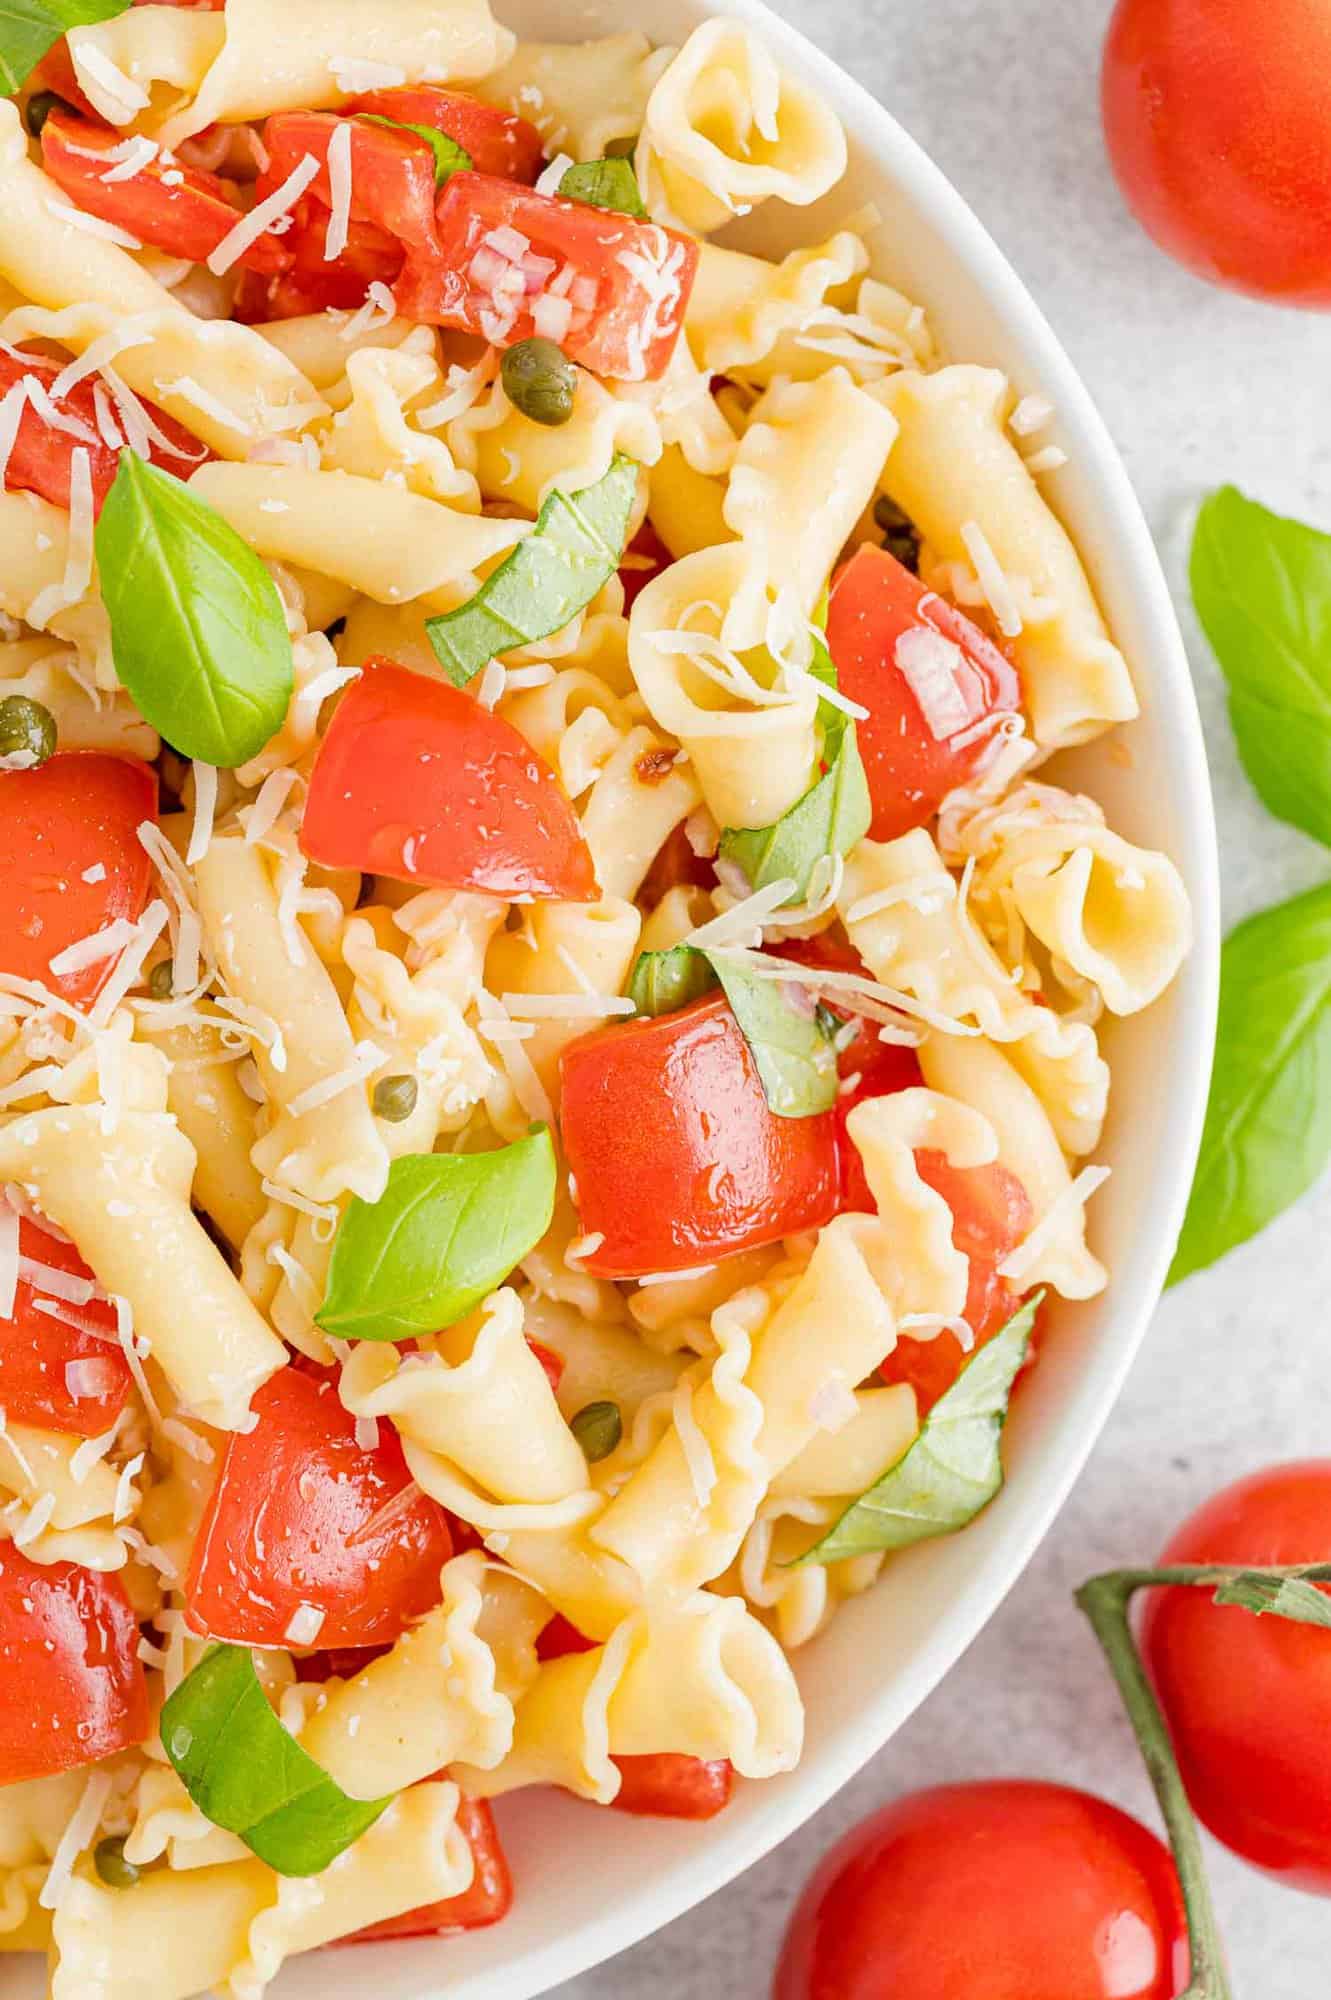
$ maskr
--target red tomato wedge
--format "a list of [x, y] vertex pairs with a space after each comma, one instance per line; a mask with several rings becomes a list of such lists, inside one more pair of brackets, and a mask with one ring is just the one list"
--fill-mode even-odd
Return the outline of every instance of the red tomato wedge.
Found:
[[[157, 786], [154, 771], [142, 762], [96, 752], [65, 752], [32, 770], [0, 773], [0, 851], [6, 863], [0, 883], [0, 971], [46, 984], [73, 1004], [92, 1002], [115, 966], [114, 955], [76, 972], [52, 976], [49, 963], [68, 947], [121, 918], [136, 922], [147, 902], [152, 870], [148, 855], [136, 837], [138, 825], [157, 816]], [[90, 883], [88, 873], [99, 868], [105, 873]]]
[[135, 1615], [118, 1579], [65, 1562], [37, 1566], [11, 1543], [0, 1543], [0, 1673], [6, 1694], [0, 1705], [0, 1786], [80, 1767], [146, 1740], [151, 1727], [144, 1670], [137, 1656], [139, 1633]]
[[319, 201], [302, 198], [292, 212], [292, 226], [284, 241], [291, 258], [289, 267], [269, 277], [253, 271], [243, 271], [234, 302], [234, 316], [248, 324], [297, 317], [330, 309], [353, 310], [363, 304], [373, 281], [393, 285], [402, 270], [404, 252], [400, 242], [373, 223], [351, 220], [344, 249], [331, 261], [325, 255], [330, 211]]
[[252, 1400], [260, 1421], [252, 1432], [231, 1437], [199, 1532], [184, 1592], [194, 1626], [215, 1637], [257, 1646], [283, 1646], [293, 1616], [303, 1604], [325, 1612], [317, 1638], [329, 1648], [371, 1646], [395, 1639], [408, 1623], [440, 1602], [439, 1570], [452, 1552], [444, 1511], [418, 1491], [407, 1501], [412, 1485], [396, 1432], [385, 1423], [373, 1448], [357, 1445], [354, 1419], [339, 1400], [333, 1374], [289, 1366], [267, 1382]]
[[[935, 593], [883, 549], [865, 543], [841, 571], [831, 594], [826, 637], [842, 693], [870, 711], [857, 725], [857, 740], [869, 785], [873, 810], [870, 837], [887, 841], [929, 821], [947, 792], [971, 778], [995, 745], [1000, 718], [1020, 711], [1021, 691], [1017, 671], [1005, 654], [969, 619]], [[908, 675], [902, 664], [901, 641], [911, 634], [920, 636], [907, 641]]]
[[[108, 155], [124, 145], [124, 134], [59, 107], [51, 112], [41, 133], [44, 170], [80, 210], [125, 229], [142, 243], [193, 262], [204, 262], [242, 218], [232, 185], [217, 175], [156, 156], [125, 180], [109, 181], [104, 177], [119, 163]], [[279, 238], [265, 231], [236, 261], [248, 269], [271, 272], [284, 268], [290, 259]]]
[[700, 246], [682, 234], [608, 210], [539, 193], [489, 175], [461, 172], [449, 178], [437, 201], [438, 255], [410, 255], [397, 289], [398, 309], [408, 318], [475, 334], [503, 348], [539, 333], [553, 338], [573, 360], [602, 376], [632, 380], [655, 379], [667, 369], [680, 330], [697, 268]]
[[18, 1224], [18, 1253], [26, 1268], [20, 1268], [12, 1313], [0, 1320], [0, 1405], [9, 1420], [86, 1437], [100, 1436], [112, 1427], [125, 1404], [132, 1378], [116, 1336], [116, 1316], [108, 1301], [91, 1296], [94, 1275], [72, 1244], [20, 1217]]
[[459, 1895], [368, 1927], [341, 1941], [348, 1944], [433, 1935], [442, 1935], [487, 1927], [500, 1921], [509, 1911], [513, 1898], [511, 1875], [491, 1809], [485, 1801], [462, 1798], [456, 1819], [472, 1850], [475, 1871], [469, 1888]]
[[563, 1375], [565, 1364], [562, 1356], [544, 1344], [528, 1336], [527, 1343], [540, 1362], [553, 1391], [557, 1392]]
[[715, 867], [711, 858], [696, 855], [688, 839], [685, 824], [681, 821], [666, 839], [653, 861], [639, 893], [640, 906], [649, 912], [672, 889], [678, 886], [714, 887], [716, 880]]
[[[35, 386], [66, 427], [57, 427], [28, 397], [4, 472], [4, 486], [10, 490], [29, 490], [58, 507], [70, 507], [70, 472], [74, 450], [83, 449], [88, 455], [95, 515], [99, 513], [118, 470], [119, 454], [103, 435], [93, 380], [85, 378], [59, 397], [50, 393], [63, 365], [41, 355], [0, 347], [0, 399], [24, 381]], [[149, 444], [150, 461], [182, 478], [213, 454], [176, 420], [152, 404], [144, 404], [150, 418], [175, 449]], [[119, 418], [113, 402], [104, 406], [119, 431]]]
[[622, 1278], [695, 1267], [824, 1223], [839, 1210], [835, 1112], [802, 1118], [778, 1118], [769, 1107], [746, 1041], [724, 996], [716, 994], [677, 1012], [593, 1032], [573, 1042], [561, 1055], [563, 1136], [583, 1231], [604, 1239], [582, 1264], [598, 1276]]
[[734, 1769], [728, 1760], [706, 1762], [695, 1757], [669, 1753], [614, 1758], [622, 1779], [621, 1788], [611, 1803], [616, 1809], [638, 1816], [654, 1816], [699, 1821], [713, 1818], [730, 1803], [734, 1785]]
[[270, 117], [264, 128], [264, 144], [270, 159], [257, 187], [259, 200], [275, 190], [308, 156], [319, 162], [319, 175], [310, 183], [304, 199], [320, 202], [327, 212], [334, 206], [327, 155], [334, 136], [343, 129], [349, 134], [350, 220], [373, 224], [399, 242], [428, 251], [435, 249], [435, 158], [429, 143], [411, 132], [326, 112], [284, 112]]
[[62, 35], [52, 46], [32, 72], [28, 80], [29, 93], [33, 96], [51, 93], [92, 119], [98, 119], [99, 115], [79, 84], [66, 38]]
[[546, 163], [541, 135], [529, 121], [465, 95], [428, 86], [409, 86], [372, 91], [353, 100], [350, 110], [435, 129], [451, 138], [468, 153], [476, 172], [529, 184], [535, 181]]
[[542, 1663], [596, 1649], [597, 1642], [586, 1637], [561, 1614], [556, 1613], [539, 1634], [536, 1643], [536, 1656]]
[[514, 727], [453, 686], [376, 657], [346, 692], [323, 739], [313, 768], [301, 836], [302, 850], [315, 862], [441, 887], [587, 902], [601, 897], [591, 856], [555, 774]]

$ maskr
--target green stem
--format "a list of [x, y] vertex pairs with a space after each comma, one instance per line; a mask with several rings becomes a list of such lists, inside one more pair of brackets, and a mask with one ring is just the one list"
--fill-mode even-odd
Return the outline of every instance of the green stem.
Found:
[[1140, 1747], [1168, 1831], [1185, 1904], [1191, 1951], [1191, 1981], [1178, 2000], [1233, 2000], [1206, 1870], [1198, 1825], [1180, 1775], [1168, 1728], [1142, 1663], [1129, 1620], [1130, 1601], [1139, 1589], [1173, 1585], [1217, 1590], [1244, 1576], [1315, 1582], [1331, 1580], [1331, 1564], [1279, 1568], [1180, 1565], [1110, 1572], [1088, 1580], [1075, 1595], [1107, 1658]]

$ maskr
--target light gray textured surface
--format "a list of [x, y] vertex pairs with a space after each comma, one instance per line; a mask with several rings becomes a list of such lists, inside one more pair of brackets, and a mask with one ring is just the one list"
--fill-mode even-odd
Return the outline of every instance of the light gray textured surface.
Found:
[[[1331, 524], [1331, 419], [1326, 392], [1331, 323], [1238, 300], [1194, 281], [1158, 255], [1122, 209], [1103, 157], [1097, 106], [1098, 54], [1111, 0], [779, 0], [783, 12], [881, 98], [956, 182], [1031, 287], [1097, 399], [1122, 450], [1182, 603], [1187, 508], [1203, 488], [1232, 479], [1275, 506]], [[1166, 1300], [1118, 1410], [1054, 1531], [996, 1619], [909, 1726], [806, 1828], [728, 1890], [612, 1964], [558, 1989], [564, 2000], [763, 2000], [788, 1908], [818, 1856], [855, 1821], [894, 1794], [929, 1783], [982, 1775], [1043, 1775], [1086, 1787], [1151, 1818], [1149, 1795], [1108, 1679], [1070, 1601], [1073, 1585], [1093, 1570], [1150, 1556], [1181, 1517], [1229, 1477], [1277, 1459], [1331, 1451], [1331, 1390], [1324, 1358], [1331, 1189], [1326, 1187], [1221, 1268], [1195, 1278]], [[1228, 921], [1331, 874], [1331, 856], [1264, 816], [1237, 768], [1217, 676], [1190, 619], [1185, 617], [1216, 787]], [[1315, 2000], [1326, 1993], [1331, 1905], [1274, 1888], [1212, 1845], [1209, 1852], [1240, 2000]]]

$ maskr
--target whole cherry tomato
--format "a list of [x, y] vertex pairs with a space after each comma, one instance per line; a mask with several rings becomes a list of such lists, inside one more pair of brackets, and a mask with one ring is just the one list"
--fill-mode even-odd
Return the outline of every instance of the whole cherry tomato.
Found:
[[1292, 305], [1331, 308], [1331, 6], [1319, 0], [1119, 0], [1106, 43], [1102, 84], [1104, 126], [1112, 164], [1128, 203], [1156, 242], [1196, 273], [1237, 290]]
[[[1151, 1593], [1143, 1626], [1143, 1653], [1171, 1728], [1182, 1775], [1193, 1805], [1212, 1832], [1245, 1859], [1298, 1887], [1331, 1896], [1331, 1633], [1317, 1627], [1216, 1605], [1210, 1591], [1175, 1586]], [[1331, 1559], [1331, 1464], [1331, 1459], [1278, 1465], [1226, 1487], [1182, 1526], [1160, 1558], [1163, 1563], [1296, 1564]]]
[[852, 1830], [815, 1873], [794, 1912], [777, 1969], [773, 2000], [1174, 2000], [1187, 1986], [1189, 1957], [1181, 1895], [1172, 1860], [1160, 1841], [1136, 1821], [1104, 1801], [1054, 1784], [1004, 1781], [940, 1787], [901, 1799]]

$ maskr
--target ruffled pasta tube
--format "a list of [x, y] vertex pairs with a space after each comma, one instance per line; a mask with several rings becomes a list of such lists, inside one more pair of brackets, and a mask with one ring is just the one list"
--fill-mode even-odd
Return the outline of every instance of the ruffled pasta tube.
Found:
[[868, 254], [862, 241], [850, 231], [841, 231], [822, 243], [789, 252], [779, 263], [709, 243], [702, 245], [697, 273], [686, 311], [685, 328], [688, 343], [704, 370], [750, 378], [750, 372], [768, 357], [783, 334], [797, 331], [826, 308], [829, 294], [844, 287], [868, 268]]
[[1039, 491], [1004, 426], [1012, 398], [1007, 379], [998, 371], [958, 364], [927, 375], [908, 371], [888, 378], [874, 389], [901, 426], [882, 481], [888, 493], [911, 517], [939, 559], [966, 565], [973, 559], [965, 530], [978, 528], [1010, 583], [1023, 584], [1034, 599], [1012, 641], [1036, 742], [1050, 750], [1086, 741], [1139, 711], [1126, 661], [1111, 640], [1075, 546]]
[[818, 95], [781, 68], [766, 43], [739, 22], [717, 17], [697, 27], [656, 85], [647, 104], [638, 158], [648, 202], [666, 220], [698, 232], [711, 231], [771, 196], [802, 207], [814, 202], [841, 178], [847, 162], [846, 140], [837, 117]]
[[43, 1213], [71, 1237], [104, 1288], [128, 1302], [136, 1334], [146, 1340], [179, 1399], [204, 1421], [226, 1431], [244, 1424], [253, 1392], [287, 1360], [286, 1350], [254, 1308], [189, 1206], [196, 1159], [194, 1149], [168, 1116], [144, 1112], [122, 1113], [113, 1137], [103, 1133], [101, 1107], [69, 1107], [23, 1116], [0, 1132], [0, 1178], [24, 1184]]
[[[9, 617], [68, 641], [93, 662], [99, 686], [118, 687], [111, 658], [109, 621], [93, 583], [71, 604], [65, 582], [71, 570], [71, 520], [68, 512], [31, 493], [0, 491], [0, 609]], [[83, 574], [92, 577], [91, 548]]]
[[602, 1648], [546, 1664], [518, 1705], [514, 1748], [497, 1770], [458, 1773], [468, 1792], [490, 1797], [534, 1783], [553, 1783], [604, 1804], [614, 1799], [621, 1782], [614, 1757], [666, 1753], [729, 1760], [743, 1777], [764, 1778], [795, 1767], [802, 1747], [803, 1711], [797, 1686], [781, 1648], [739, 1601], [699, 1594], [676, 1606], [638, 1612], [618, 1627]]
[[724, 517], [726, 481], [693, 468], [679, 445], [668, 446], [649, 474], [649, 519], [671, 556], [677, 560], [735, 538]]
[[260, 1173], [250, 1157], [255, 1141], [255, 1107], [238, 1082], [235, 1061], [218, 1059], [217, 1035], [188, 1024], [155, 1030], [149, 1016], [136, 1023], [136, 1033], [169, 1057], [168, 1107], [198, 1154], [193, 1193], [195, 1202], [211, 1217], [229, 1243], [237, 1250], [266, 1211]]
[[467, 82], [485, 76], [507, 57], [514, 45], [512, 35], [494, 21], [486, 0], [395, 0], [391, 10], [368, 9], [361, 0], [287, 0], [275, 13], [269, 0], [227, 0], [225, 46], [205, 77], [195, 101], [162, 129], [162, 142], [170, 148], [213, 123], [236, 124], [278, 111], [335, 107], [368, 86], [361, 72], [391, 73], [394, 83]]
[[201, 467], [190, 480], [190, 491], [220, 513], [259, 554], [272, 561], [301, 566], [340, 581], [383, 604], [419, 601], [426, 610], [449, 610], [466, 591], [474, 574], [529, 533], [530, 523], [460, 513], [418, 493], [341, 471], [314, 471], [289, 465], [232, 465], [216, 462]]
[[844, 1499], [861, 1494], [905, 1454], [919, 1431], [915, 1391], [905, 1383], [855, 1392], [855, 1415], [837, 1432], [820, 1431], [774, 1480], [769, 1493], [775, 1499]]
[[[451, 1470], [503, 1504], [529, 1506], [559, 1502], [587, 1492], [587, 1462], [559, 1412], [546, 1373], [524, 1338], [522, 1304], [513, 1290], [501, 1289], [489, 1297], [481, 1311], [434, 1338], [428, 1355], [404, 1358], [392, 1346], [359, 1342], [342, 1369], [341, 1394], [344, 1405], [357, 1417], [388, 1417], [416, 1452], [416, 1463], [428, 1458], [442, 1460], [444, 1477]], [[436, 1492], [438, 1479], [420, 1481]]]
[[720, 826], [765, 826], [780, 818], [807, 790], [817, 768], [817, 683], [806, 676], [789, 689], [771, 685], [775, 669], [764, 652], [754, 673], [741, 655], [761, 643], [763, 619], [746, 615], [756, 590], [765, 607], [763, 562], [753, 550], [738, 542], [706, 549], [670, 566], [644, 588], [634, 603], [630, 619], [629, 659], [637, 685], [657, 723], [680, 741], [692, 760], [705, 801]]
[[592, 375], [578, 369], [571, 416], [559, 426], [540, 425], [523, 416], [508, 399], [501, 382], [496, 381], [488, 396], [445, 426], [449, 447], [458, 466], [474, 477], [486, 498], [504, 500], [535, 514], [554, 488], [571, 494], [602, 479], [618, 453], [645, 467], [655, 463], [662, 450], [660, 430], [649, 406], [613, 395]]
[[390, 1158], [371, 1115], [366, 1085], [355, 1064], [355, 1046], [336, 987], [295, 920], [283, 925], [277, 893], [261, 850], [234, 836], [215, 837], [196, 869], [200, 911], [228, 989], [257, 1024], [255, 1058], [275, 1114], [272, 1126], [254, 1148], [253, 1159], [262, 1176], [312, 1201], [327, 1202], [349, 1192], [373, 1203], [384, 1193]]
[[675, 53], [671, 48], [653, 49], [646, 35], [637, 30], [590, 40], [559, 43], [520, 41], [504, 63], [477, 83], [475, 94], [534, 123], [552, 156], [561, 150], [580, 161], [603, 157], [613, 142], [634, 139], [640, 133], [651, 89]]
[[472, 474], [459, 468], [445, 440], [414, 427], [407, 407], [442, 387], [433, 329], [420, 328], [422, 347], [384, 348], [370, 348], [344, 355], [347, 397], [320, 439], [320, 463], [325, 470], [338, 470], [369, 479], [405, 485], [412, 492], [470, 513], [480, 512], [480, 491]]
[[[855, 385], [845, 368], [834, 368], [811, 382], [774, 384], [754, 405], [732, 469], [723, 511], [727, 524], [747, 547], [762, 553], [769, 591], [779, 599], [792, 600], [799, 618], [808, 619], [856, 522], [871, 503], [896, 433], [896, 422], [881, 405]], [[798, 503], [800, 495], [817, 503], [806, 507]]]
[[[129, 1482], [121, 1493], [118, 1473], [102, 1459], [76, 1473], [75, 1454], [83, 1441], [78, 1437], [13, 1422], [0, 1429], [0, 1496], [10, 1496], [28, 1510], [28, 1525], [5, 1509], [6, 1529], [17, 1536], [26, 1556], [39, 1563], [72, 1561], [98, 1571], [116, 1571], [124, 1566], [129, 1551], [113, 1526], [118, 1513], [128, 1520], [138, 1506], [139, 1489]], [[43, 1523], [34, 1536], [31, 1529]]]
[[120, 127], [135, 122], [140, 131], [152, 133], [196, 93], [225, 42], [225, 24], [221, 15], [161, 5], [134, 8], [116, 18], [69, 30], [67, 40], [76, 78], [88, 101], [107, 122]]
[[999, 864], [1010, 873], [1012, 899], [1024, 923], [1061, 963], [1097, 987], [1110, 1011], [1121, 1016], [1136, 1013], [1155, 1001], [1175, 977], [1191, 943], [1191, 917], [1188, 896], [1176, 867], [1166, 855], [1136, 847], [1103, 825], [1063, 825], [1016, 836], [1002, 851]]
[[544, 903], [531, 908], [525, 929], [501, 932], [491, 947], [486, 964], [486, 985], [508, 1003], [511, 996], [518, 997], [515, 1016], [523, 1015], [522, 1000], [538, 996], [565, 1000], [568, 1013], [534, 1021], [535, 1032], [523, 1046], [548, 1094], [557, 1095], [559, 1055], [572, 1039], [605, 1022], [605, 1015], [596, 1011], [598, 998], [619, 997], [637, 954], [642, 918], [633, 903], [607, 896], [598, 904]]
[[1039, 1255], [1022, 1262], [1020, 1281], [1023, 1287], [1048, 1283], [1068, 1299], [1087, 1299], [1104, 1289], [1107, 1273], [1087, 1247], [1085, 1206], [1074, 1194], [1071, 1176], [1053, 1127], [1039, 1098], [1003, 1051], [988, 1040], [932, 1035], [918, 1052], [922, 1070], [931, 1087], [960, 1099], [980, 1110], [998, 1135], [1000, 1161], [1025, 1187], [1037, 1219], [1030, 1240], [1038, 1233]]

